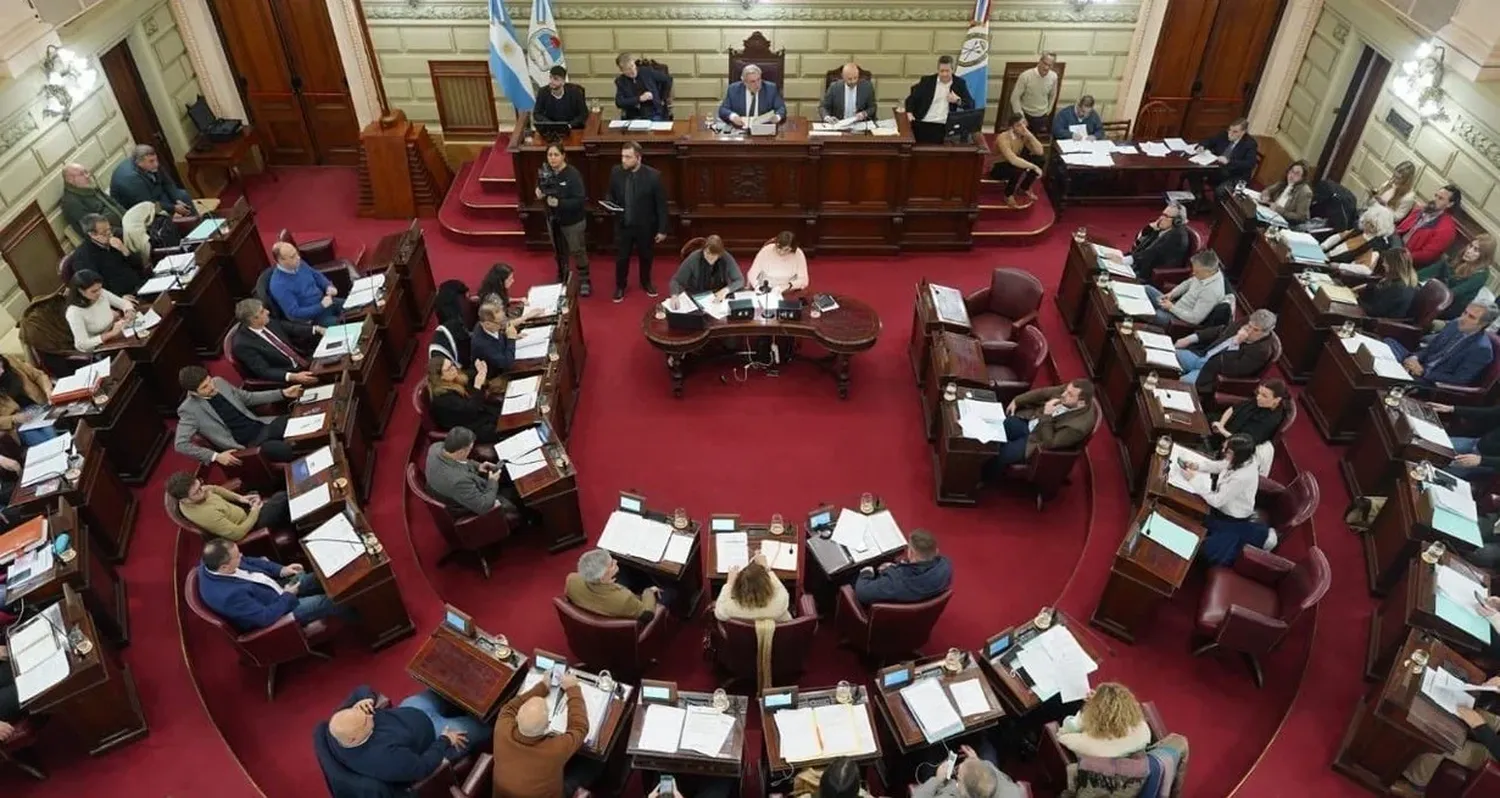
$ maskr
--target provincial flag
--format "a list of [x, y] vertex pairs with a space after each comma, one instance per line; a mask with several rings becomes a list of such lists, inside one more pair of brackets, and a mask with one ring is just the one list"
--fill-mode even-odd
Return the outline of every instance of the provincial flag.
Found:
[[526, 51], [527, 61], [532, 82], [538, 87], [548, 84], [550, 69], [554, 66], [566, 66], [561, 40], [558, 34], [550, 0], [533, 0]]
[[976, 0], [975, 9], [957, 60], [956, 75], [964, 78], [967, 87], [974, 100], [976, 109], [986, 107], [989, 65], [988, 58], [990, 46], [990, 0]]

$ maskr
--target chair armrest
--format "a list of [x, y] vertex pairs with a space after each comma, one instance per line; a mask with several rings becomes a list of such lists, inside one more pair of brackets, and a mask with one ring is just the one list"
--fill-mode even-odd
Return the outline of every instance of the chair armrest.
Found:
[[652, 612], [651, 619], [641, 627], [637, 637], [638, 644], [644, 644], [653, 639], [657, 633], [665, 627], [665, 619], [667, 615], [666, 607], [659, 603]]
[[1288, 625], [1281, 620], [1241, 606], [1232, 604], [1218, 630], [1216, 640], [1220, 646], [1231, 650], [1252, 653], [1267, 652], [1277, 644], [1288, 629]]
[[1375, 318], [1365, 320], [1365, 327], [1373, 337], [1382, 339], [1387, 338], [1392, 338], [1398, 341], [1409, 350], [1414, 352], [1418, 348], [1423, 330], [1415, 326], [1396, 319]]
[[274, 636], [286, 635], [289, 630], [301, 637], [301, 633], [293, 613], [286, 613], [274, 623], [261, 629], [239, 635], [238, 640], [241, 645], [246, 645], [265, 640]]
[[797, 617], [814, 617], [818, 616], [816, 602], [812, 595], [804, 593], [799, 600]]
[[1295, 564], [1291, 561], [1253, 546], [1245, 546], [1233, 567], [1235, 574], [1265, 585], [1275, 585], [1288, 573], [1294, 569]]
[[1431, 401], [1443, 404], [1460, 405], [1474, 405], [1483, 404], [1489, 392], [1489, 386], [1467, 386], [1445, 383], [1436, 383], [1427, 390], [1427, 397]]
[[460, 798], [475, 798], [490, 791], [490, 782], [492, 778], [493, 764], [493, 756], [489, 753], [481, 753], [475, 760], [461, 786], [452, 788], [453, 793]]
[[1013, 328], [1018, 329], [1036, 323], [1038, 316], [1037, 311], [1032, 311], [1018, 318], [1013, 320]]
[[868, 625], [869, 619], [863, 607], [858, 600], [852, 585], [845, 585], [840, 588], [839, 599], [840, 604], [845, 607], [852, 617], [863, 625]]
[[990, 303], [991, 289], [987, 287], [975, 291], [969, 294], [964, 297], [965, 306], [967, 311], [971, 315], [987, 311]]

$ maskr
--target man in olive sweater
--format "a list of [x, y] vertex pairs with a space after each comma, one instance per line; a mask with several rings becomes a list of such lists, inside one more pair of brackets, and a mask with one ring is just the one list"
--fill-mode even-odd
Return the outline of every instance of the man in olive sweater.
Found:
[[565, 585], [565, 595], [569, 602], [589, 612], [609, 617], [640, 619], [653, 613], [658, 603], [659, 587], [648, 587], [638, 595], [617, 581], [620, 571], [618, 564], [606, 549], [593, 549], [580, 556], [577, 572], [568, 575]]
[[166, 492], [172, 501], [176, 501], [180, 513], [204, 532], [232, 541], [241, 541], [255, 528], [283, 529], [291, 527], [288, 495], [283, 491], [264, 499], [258, 496], [238, 494], [218, 485], [210, 485], [188, 472], [176, 472], [167, 479]]
[[581, 761], [575, 766], [569, 762], [585, 742], [589, 731], [589, 723], [583, 694], [573, 673], [564, 673], [558, 685], [566, 697], [567, 716], [564, 731], [559, 734], [549, 734], [550, 715], [546, 699], [552, 686], [546, 678], [502, 706], [494, 731], [494, 798], [535, 798], [571, 795], [593, 775], [593, 770]]

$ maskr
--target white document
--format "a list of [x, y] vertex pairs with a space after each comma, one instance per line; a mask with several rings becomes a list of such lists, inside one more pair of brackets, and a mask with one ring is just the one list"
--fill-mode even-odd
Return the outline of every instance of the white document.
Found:
[[889, 510], [882, 510], [867, 517], [867, 536], [873, 544], [876, 551], [883, 553], [905, 547], [907, 543], [906, 539]]
[[871, 548], [866, 532], [868, 524], [867, 517], [863, 514], [847, 508], [842, 508], [835, 523], [834, 529], [831, 535], [831, 539], [851, 552], [864, 552]]
[[760, 552], [766, 561], [768, 567], [774, 570], [795, 571], [797, 561], [797, 544], [770, 540], [762, 540], [760, 546]]
[[550, 284], [536, 285], [529, 288], [524, 305], [529, 309], [537, 309], [550, 313], [556, 311], [559, 306], [566, 286], [560, 282]]
[[302, 416], [292, 417], [288, 419], [285, 427], [284, 438], [293, 438], [317, 433], [322, 430], [326, 419], [326, 413], [320, 412]]
[[929, 743], [935, 743], [963, 729], [963, 722], [941, 681], [935, 678], [923, 678], [899, 691], [908, 709], [914, 717]]
[[153, 269], [153, 273], [159, 275], [169, 273], [183, 273], [196, 270], [196, 252], [184, 252], [165, 257], [156, 263]]
[[375, 303], [384, 287], [385, 277], [385, 271], [361, 277], [353, 281], [345, 299], [343, 306], [345, 310], [354, 310]]
[[1163, 388], [1157, 388], [1152, 392], [1165, 411], [1173, 410], [1188, 413], [1194, 413], [1197, 408], [1192, 395], [1188, 392], [1179, 390]]
[[1189, 152], [1193, 150], [1193, 145], [1187, 143], [1184, 139], [1172, 137], [1168, 137], [1163, 141], [1170, 150], [1184, 152]]
[[1190, 478], [1188, 472], [1179, 465], [1179, 460], [1186, 460], [1200, 467], [1211, 460], [1193, 450], [1175, 443], [1169, 459], [1168, 481], [1170, 485], [1191, 493], [1203, 495], [1212, 491], [1211, 475], [1201, 470], [1196, 470]]
[[929, 284], [929, 289], [935, 309], [940, 320], [947, 322], [960, 323], [966, 325], [970, 322], [967, 308], [964, 302], [962, 293], [956, 288], [935, 284]]
[[1141, 150], [1145, 155], [1152, 157], [1164, 157], [1170, 154], [1171, 149], [1159, 142], [1145, 142], [1139, 145]]
[[9, 656], [17, 672], [23, 673], [42, 664], [45, 660], [64, 649], [65, 641], [59, 636], [63, 627], [60, 610], [54, 619], [51, 615], [35, 616], [9, 636]]
[[992, 708], [977, 677], [948, 685], [948, 689], [960, 715], [964, 717], [971, 717], [990, 712]]
[[1113, 148], [1113, 152], [1117, 154], [1128, 155], [1138, 154], [1138, 150], [1134, 145], [1126, 144], [1116, 144]]
[[1473, 497], [1470, 484], [1465, 481], [1457, 481], [1454, 487], [1447, 487], [1436, 482], [1425, 483], [1424, 488], [1438, 505], [1471, 521], [1478, 521], [1478, 515], [1477, 506]]
[[618, 554], [633, 556], [649, 562], [661, 562], [672, 534], [671, 527], [667, 524], [615, 509], [611, 514], [597, 544], [601, 547]]
[[1389, 379], [1405, 382], [1411, 382], [1412, 378], [1403, 365], [1394, 360], [1381, 357], [1374, 357], [1372, 365], [1373, 369], [1377, 376]]
[[1111, 282], [1110, 288], [1114, 296], [1118, 307], [1122, 313], [1132, 316], [1154, 316], [1156, 311], [1154, 306], [1147, 297], [1142, 286], [1134, 284]]
[[155, 276], [143, 283], [135, 295], [143, 297], [153, 296], [169, 290], [175, 287], [181, 287], [187, 284], [188, 280], [183, 276], [172, 273]]
[[1463, 680], [1443, 669], [1428, 667], [1424, 674], [1421, 687], [1422, 694], [1428, 697], [1440, 708], [1455, 715], [1458, 707], [1474, 708], [1475, 697], [1465, 690], [1469, 685]]
[[663, 556], [663, 561], [681, 564], [686, 564], [690, 555], [694, 539], [691, 535], [672, 534]]
[[125, 337], [135, 337], [154, 328], [162, 321], [161, 316], [153, 309], [148, 309], [143, 313], [137, 315], [133, 323], [127, 326], [124, 330]]
[[734, 532], [730, 533], [719, 533], [715, 535], [716, 567], [718, 573], [726, 573], [732, 568], [745, 566], [749, 561], [747, 534], [743, 532]]
[[1488, 591], [1484, 585], [1465, 574], [1447, 565], [1440, 564], [1435, 567], [1436, 589], [1458, 604], [1468, 609], [1475, 609], [1478, 604], [1477, 596], [1488, 596]]
[[499, 460], [504, 461], [513, 461], [518, 460], [542, 447], [543, 442], [535, 426], [525, 429], [495, 444], [496, 453]]
[[1452, 442], [1444, 428], [1427, 420], [1415, 416], [1407, 415], [1407, 420], [1417, 435], [1423, 439], [1443, 447], [1452, 448]]
[[686, 710], [679, 747], [713, 757], [719, 756], [727, 739], [734, 728], [736, 720], [732, 715], [707, 708], [693, 707]]
[[326, 505], [332, 500], [329, 485], [325, 482], [314, 489], [300, 494], [291, 498], [289, 502], [289, 511], [293, 521], [298, 520]]
[[1352, 354], [1362, 347], [1369, 351], [1374, 357], [1392, 360], [1396, 360], [1395, 353], [1383, 341], [1361, 333], [1357, 333], [1347, 338], [1339, 338], [1341, 343], [1348, 353]]
[[[857, 724], [866, 723], [864, 708], [857, 709], [851, 705], [835, 703], [811, 708], [822, 751], [823, 757], [854, 755], [862, 752], [862, 744]], [[860, 716], [857, 720], [856, 713]]]
[[989, 402], [967, 399], [958, 399], [957, 404], [958, 420], [963, 437], [986, 443], [1004, 442], [1008, 439], [1003, 426], [1006, 418], [1004, 405], [998, 402]]
[[1083, 142], [1069, 139], [1055, 142], [1060, 152], [1065, 155], [1085, 152]]
[[78, 369], [72, 374], [55, 380], [51, 396], [55, 397], [79, 391], [92, 391], [98, 383], [109, 376], [113, 363], [113, 358], [107, 358], [87, 365]]
[[[522, 360], [544, 357], [550, 348], [552, 337], [555, 331], [555, 324], [537, 327], [529, 327], [521, 330], [516, 343], [515, 359]], [[534, 377], [530, 379], [539, 381], [540, 377]]]
[[1138, 330], [1136, 334], [1139, 338], [1144, 346], [1149, 349], [1157, 349], [1170, 353], [1175, 352], [1175, 344], [1169, 336], [1147, 330]]
[[1154, 365], [1166, 368], [1177, 369], [1181, 368], [1179, 362], [1174, 353], [1163, 350], [1149, 347], [1145, 349], [1145, 359], [1148, 364]]
[[1080, 138], [1088, 135], [1088, 130], [1087, 125], [1083, 124], [1069, 126], [1069, 130], [1072, 135]]
[[1016, 660], [1018, 670], [1024, 670], [1033, 683], [1032, 691], [1040, 701], [1045, 701], [1060, 692], [1060, 686], [1052, 659], [1044, 648], [1027, 644], [1018, 654]]
[[311, 404], [326, 401], [332, 398], [335, 392], [336, 386], [331, 384], [305, 388], [299, 399], [299, 404]]
[[1085, 651], [1077, 641], [1071, 630], [1064, 626], [1054, 626], [1026, 645], [1039, 645], [1047, 651], [1057, 667], [1069, 670], [1076, 670], [1086, 675], [1091, 674], [1098, 669], [1098, 665]]
[[638, 745], [639, 749], [669, 753], [673, 753], [678, 750], [685, 720], [686, 711], [681, 708], [658, 704], [647, 704]]
[[823, 755], [816, 718], [812, 708], [796, 708], [777, 711], [773, 715], [778, 733], [782, 757], [788, 762], [795, 763], [819, 758]]
[[313, 476], [331, 467], [334, 461], [330, 446], [325, 446], [305, 456], [304, 460], [307, 470], [308, 476]]
[[[326, 576], [332, 576], [353, 562], [366, 551], [364, 541], [344, 513], [336, 513], [302, 539], [303, 543], [320, 571]], [[326, 486], [320, 486], [326, 495]]]
[[1188, 160], [1193, 163], [1204, 166], [1213, 165], [1218, 158], [1210, 152], [1204, 151], [1190, 156]]
[[1107, 260], [1118, 259], [1123, 259], [1125, 253], [1119, 249], [1100, 244], [1093, 244], [1096, 255], [1101, 259]]
[[673, 122], [669, 120], [663, 121], [652, 121], [650, 127], [650, 131], [655, 132], [670, 132], [673, 128]]
[[541, 376], [531, 376], [513, 380], [507, 383], [505, 395], [508, 398], [537, 393], [540, 387]]
[[20, 486], [29, 486], [61, 475], [67, 471], [70, 451], [73, 438], [71, 433], [65, 432], [55, 438], [27, 448], [20, 482]]
[[1099, 265], [1114, 276], [1129, 279], [1135, 279], [1135, 274], [1131, 266], [1111, 260], [1100, 258], [1098, 261]]
[[546, 458], [538, 452], [536, 455], [516, 461], [506, 462], [504, 466], [507, 474], [514, 481], [524, 477], [547, 466]]
[[536, 407], [538, 400], [538, 395], [534, 393], [517, 396], [507, 396], [504, 400], [501, 411], [503, 415], [508, 415], [528, 411]]
[[59, 649], [49, 656], [20, 673], [14, 679], [18, 701], [23, 704], [66, 679], [70, 672], [70, 666], [65, 650]]

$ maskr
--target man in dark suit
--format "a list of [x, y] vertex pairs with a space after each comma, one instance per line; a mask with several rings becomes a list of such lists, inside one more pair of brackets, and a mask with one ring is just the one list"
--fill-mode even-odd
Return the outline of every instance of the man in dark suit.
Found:
[[86, 238], [73, 252], [71, 261], [74, 274], [86, 270], [98, 273], [102, 279], [105, 289], [121, 297], [135, 295], [145, 281], [133, 258], [129, 257], [122, 240], [114, 235], [108, 217], [98, 214], [90, 214], [85, 216], [80, 225]]
[[1161, 267], [1174, 268], [1180, 266], [1187, 258], [1191, 245], [1187, 224], [1188, 220], [1186, 210], [1178, 203], [1169, 203], [1153, 222], [1147, 225], [1138, 235], [1130, 252], [1120, 257], [1110, 257], [1115, 262], [1130, 266], [1142, 281], [1150, 283], [1154, 269]]
[[787, 117], [787, 109], [776, 84], [763, 79], [761, 67], [748, 63], [742, 70], [741, 80], [730, 84], [718, 111], [719, 119], [741, 128], [748, 128], [753, 120], [768, 113], [773, 114], [772, 122], [778, 124]]
[[515, 341], [519, 336], [519, 332], [513, 320], [509, 318], [505, 307], [497, 302], [487, 302], [478, 308], [478, 322], [471, 334], [470, 342], [472, 363], [486, 362], [489, 376], [498, 376], [510, 368], [515, 358]]
[[545, 87], [539, 88], [536, 94], [533, 115], [534, 121], [549, 122], [567, 122], [573, 129], [581, 129], [585, 125], [589, 112], [584, 91], [579, 85], [566, 83], [567, 69], [559, 64], [550, 68], [548, 83]]
[[317, 378], [308, 371], [308, 354], [316, 344], [316, 337], [322, 334], [323, 328], [298, 322], [272, 319], [268, 310], [259, 299], [247, 298], [236, 303], [235, 314], [240, 326], [231, 342], [231, 353], [236, 361], [249, 375], [261, 380], [278, 383], [312, 385], [317, 383]]
[[1225, 131], [1199, 143], [1198, 149], [1208, 151], [1215, 155], [1218, 167], [1213, 178], [1216, 196], [1221, 200], [1226, 197], [1238, 181], [1250, 181], [1255, 169], [1258, 155], [1258, 141], [1248, 133], [1248, 119], [1240, 118], [1232, 122]]
[[1180, 381], [1195, 385], [1200, 393], [1212, 393], [1218, 375], [1239, 378], [1258, 376], [1266, 367], [1272, 358], [1273, 342], [1272, 336], [1278, 317], [1270, 311], [1262, 309], [1253, 312], [1246, 320], [1217, 327], [1206, 327], [1176, 341], [1178, 363], [1185, 369]]
[[651, 68], [638, 66], [634, 54], [622, 52], [615, 61], [620, 72], [615, 78], [615, 105], [622, 110], [622, 119], [671, 120], [671, 111], [668, 102], [674, 81], [670, 75]]
[[963, 78], [955, 75], [953, 57], [944, 54], [938, 59], [937, 73], [922, 77], [912, 88], [904, 104], [905, 110], [912, 122], [914, 136], [922, 143], [941, 143], [945, 134], [949, 114], [974, 108], [974, 101]]
[[1092, 433], [1095, 424], [1094, 387], [1090, 380], [1078, 378], [1061, 385], [1037, 389], [1022, 394], [1014, 399], [1007, 408], [1007, 417], [1004, 423], [1006, 441], [999, 444], [998, 457], [986, 464], [986, 476], [991, 477], [1005, 466], [1027, 461], [1037, 450], [1071, 449], [1084, 444]]
[[665, 240], [668, 222], [667, 199], [658, 171], [643, 164], [642, 148], [632, 141], [624, 144], [621, 151], [621, 164], [612, 169], [605, 199], [621, 209], [616, 215], [615, 240], [617, 249], [616, 262], [616, 287], [613, 302], [623, 302], [629, 274], [629, 262], [632, 251], [636, 254], [639, 262], [641, 288], [651, 297], [657, 297], [658, 293], [650, 278], [655, 244]]
[[860, 121], [874, 120], [876, 113], [876, 105], [873, 87], [870, 81], [861, 78], [858, 64], [851, 62], [842, 67], [841, 80], [830, 85], [819, 105], [818, 114], [825, 122], [830, 123], [845, 119]]
[[342, 611], [325, 593], [319, 580], [298, 564], [285, 566], [261, 557], [243, 557], [234, 542], [213, 537], [205, 543], [198, 575], [198, 588], [203, 604], [242, 634], [270, 627], [290, 612], [304, 628]]
[[1486, 329], [1500, 316], [1500, 309], [1487, 302], [1476, 301], [1469, 304], [1458, 318], [1430, 337], [1415, 351], [1408, 350], [1403, 344], [1393, 338], [1384, 339], [1396, 357], [1418, 384], [1427, 387], [1440, 383], [1474, 387], [1496, 355]]

